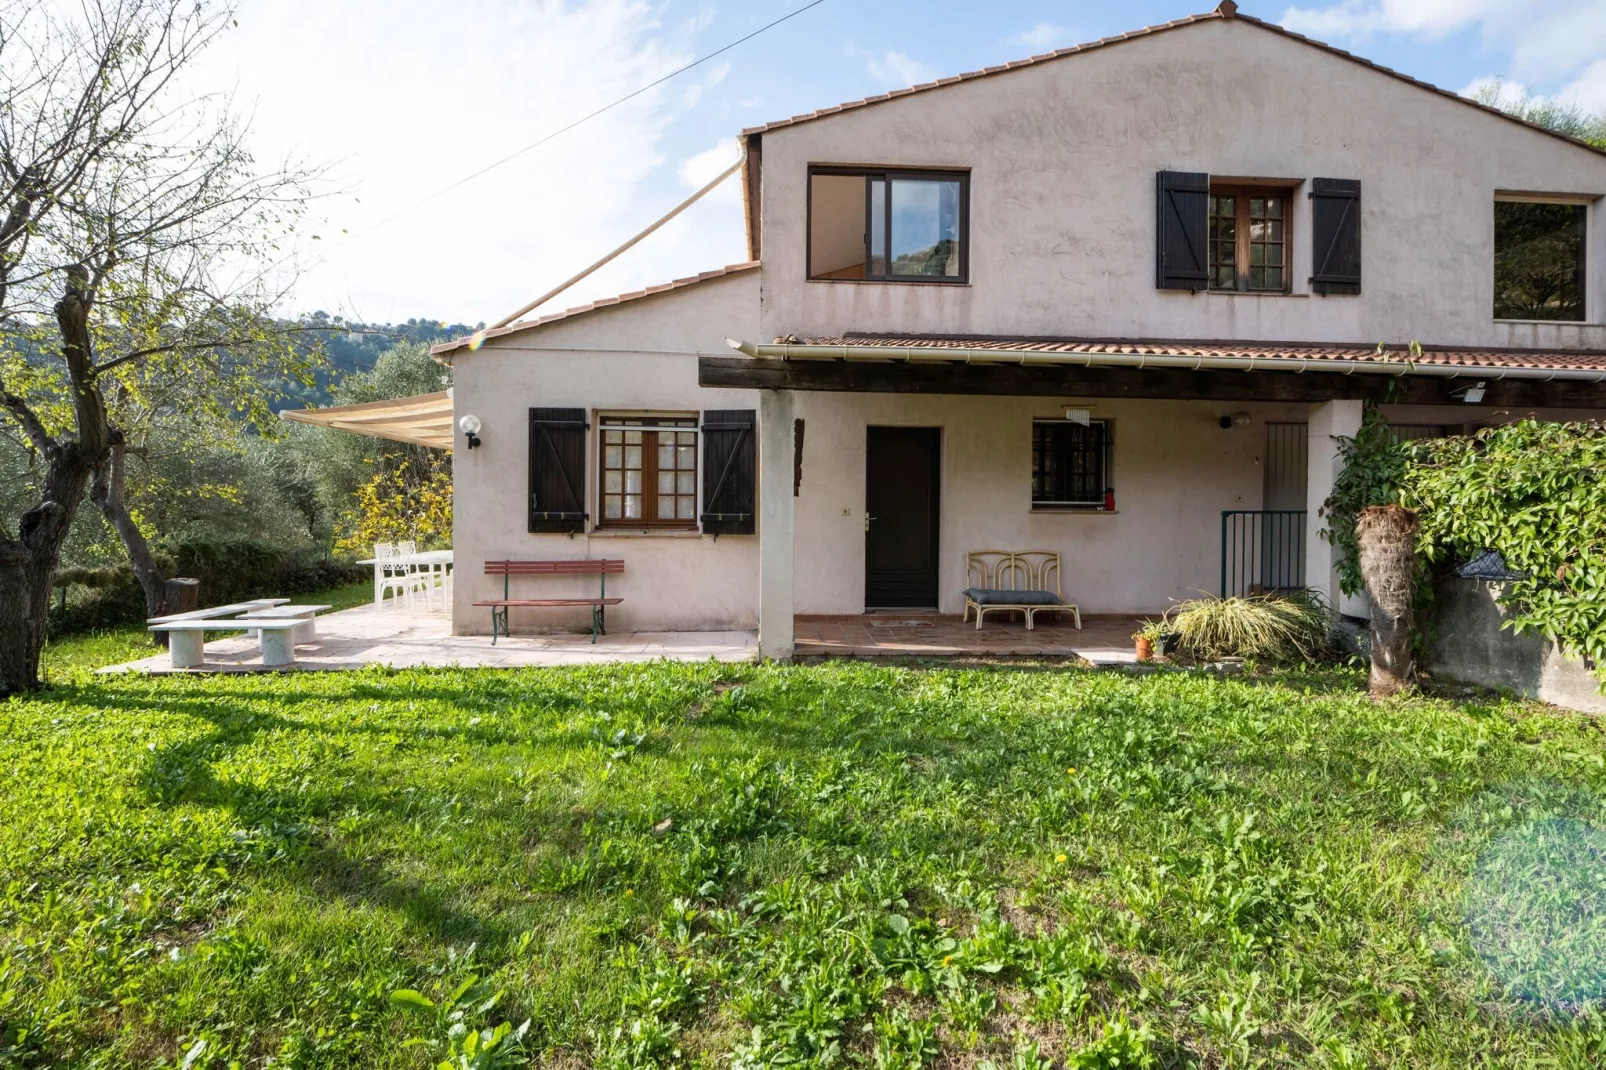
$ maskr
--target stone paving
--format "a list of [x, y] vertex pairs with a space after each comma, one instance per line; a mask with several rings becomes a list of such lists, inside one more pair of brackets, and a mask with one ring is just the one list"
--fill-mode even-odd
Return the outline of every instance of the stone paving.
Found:
[[795, 619], [796, 654], [800, 657], [877, 657], [900, 656], [929, 657], [1079, 657], [1098, 665], [1136, 662], [1132, 634], [1144, 623], [1135, 617], [1082, 615], [1083, 628], [1078, 629], [1069, 620], [1054, 622], [1045, 614], [1038, 617], [1035, 628], [1029, 632], [1021, 621], [990, 613], [981, 629], [956, 617], [933, 614], [878, 613], [849, 616], [801, 616]]
[[[406, 612], [388, 605], [378, 610], [371, 604], [318, 617], [317, 642], [296, 647], [296, 664], [287, 671], [264, 668], [256, 640], [237, 633], [219, 633], [205, 644], [205, 662], [198, 668], [173, 670], [166, 652], [100, 671], [133, 671], [154, 674], [350, 670], [367, 666], [497, 668], [657, 661], [748, 661], [757, 658], [757, 637], [754, 631], [671, 632], [620, 632], [601, 636], [594, 646], [588, 632], [504, 636], [493, 646], [488, 635], [452, 636], [446, 612]], [[1142, 621], [1124, 616], [1083, 616], [1083, 628], [1042, 618], [1031, 632], [1020, 621], [990, 616], [981, 630], [955, 617], [926, 613], [878, 613], [847, 616], [800, 616], [795, 623], [796, 655], [804, 659], [831, 657], [1079, 657], [1099, 665], [1134, 662], [1132, 635]]]
[[166, 653], [101, 670], [105, 672], [137, 671], [155, 674], [345, 670], [380, 664], [394, 668], [425, 667], [505, 668], [667, 660], [682, 661], [746, 661], [757, 657], [756, 633], [751, 631], [686, 632], [621, 632], [602, 635], [594, 646], [589, 633], [502, 636], [493, 647], [490, 635], [451, 636], [449, 615], [444, 612], [407, 612], [388, 604], [382, 609], [367, 605], [317, 617], [319, 637], [314, 643], [296, 646], [296, 664], [287, 670], [267, 670], [255, 640], [238, 633], [219, 633], [205, 644], [203, 665], [194, 669], [173, 670]]

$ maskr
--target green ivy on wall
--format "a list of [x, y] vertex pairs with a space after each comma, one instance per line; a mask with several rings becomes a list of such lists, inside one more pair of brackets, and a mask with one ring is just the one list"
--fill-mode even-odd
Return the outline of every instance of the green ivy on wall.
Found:
[[1380, 412], [1369, 407], [1357, 436], [1339, 443], [1345, 467], [1322, 511], [1328, 523], [1321, 535], [1343, 551], [1339, 581], [1348, 594], [1361, 590], [1354, 533], [1355, 514], [1368, 505], [1398, 503], [1419, 513], [1418, 549], [1424, 586], [1432, 573], [1450, 569], [1486, 550], [1497, 551], [1511, 570], [1527, 577], [1507, 584], [1500, 599], [1511, 615], [1506, 626], [1520, 633], [1535, 632], [1556, 643], [1565, 653], [1591, 660], [1598, 676], [1606, 683], [1606, 423], [1553, 423], [1528, 419], [1454, 438], [1397, 442]]
[[1455, 565], [1486, 548], [1498, 551], [1512, 571], [1528, 576], [1506, 586], [1501, 602], [1514, 614], [1507, 625], [1519, 632], [1537, 631], [1567, 652], [1593, 661], [1597, 675], [1606, 681], [1606, 423], [1549, 423], [1528, 419], [1462, 437], [1412, 442], [1398, 500], [1421, 515], [1419, 550], [1432, 566]]

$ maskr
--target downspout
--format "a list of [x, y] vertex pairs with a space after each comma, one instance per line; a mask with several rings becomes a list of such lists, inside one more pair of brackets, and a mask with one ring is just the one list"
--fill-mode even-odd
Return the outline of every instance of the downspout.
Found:
[[1201, 370], [1271, 371], [1289, 373], [1317, 372], [1431, 376], [1444, 378], [1565, 380], [1597, 383], [1606, 382], [1606, 370], [1479, 367], [1384, 360], [1368, 361], [1359, 360], [1117, 353], [1066, 353], [1003, 349], [910, 347], [844, 344], [840, 345], [756, 344], [727, 338], [727, 345], [752, 358], [766, 360], [830, 360], [933, 363], [972, 362], [1027, 365], [1076, 365], [1090, 367], [1145, 367]]

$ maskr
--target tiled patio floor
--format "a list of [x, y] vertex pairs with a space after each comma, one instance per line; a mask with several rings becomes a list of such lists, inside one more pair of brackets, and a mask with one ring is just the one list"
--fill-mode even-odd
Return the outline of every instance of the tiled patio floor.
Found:
[[[586, 633], [503, 636], [493, 647], [489, 635], [452, 636], [447, 613], [414, 613], [364, 606], [320, 616], [318, 641], [296, 647], [296, 671], [354, 670], [365, 666], [499, 668], [655, 661], [747, 661], [757, 657], [757, 635], [751, 631], [681, 632], [620, 632], [602, 636], [594, 646]], [[1043, 620], [1030, 632], [1018, 621], [990, 617], [981, 631], [955, 617], [930, 614], [865, 614], [850, 616], [796, 618], [796, 653], [799, 658], [844, 657], [1080, 657], [1100, 665], [1134, 661], [1131, 636], [1141, 622], [1131, 618], [1083, 616], [1084, 628]], [[135, 671], [155, 674], [257, 672], [265, 671], [256, 641], [238, 633], [219, 633], [205, 644], [205, 663], [197, 669], [173, 670], [165, 652], [101, 671]]]
[[[687, 661], [745, 661], [756, 657], [756, 632], [746, 631], [648, 633], [620, 632], [601, 636], [593, 646], [589, 634], [516, 635], [500, 638], [494, 646], [489, 635], [452, 636], [446, 612], [408, 613], [388, 606], [380, 611], [369, 605], [318, 617], [319, 640], [296, 648], [296, 670], [308, 671], [357, 669], [373, 664], [396, 668], [449, 666], [503, 668], [668, 660]], [[198, 669], [173, 670], [166, 653], [102, 670], [106, 672], [135, 671], [157, 674], [265, 671], [256, 641], [238, 633], [219, 633], [205, 644], [205, 663]]]
[[1142, 621], [1122, 616], [1083, 616], [1081, 630], [1068, 620], [1053, 623], [1044, 615], [1030, 632], [1021, 621], [989, 615], [980, 631], [973, 620], [962, 624], [959, 618], [932, 614], [901, 614], [881, 613], [849, 616], [799, 616], [795, 622], [796, 650], [798, 657], [885, 657], [889, 656], [1050, 657], [1080, 657], [1099, 665], [1136, 661], [1131, 637]]

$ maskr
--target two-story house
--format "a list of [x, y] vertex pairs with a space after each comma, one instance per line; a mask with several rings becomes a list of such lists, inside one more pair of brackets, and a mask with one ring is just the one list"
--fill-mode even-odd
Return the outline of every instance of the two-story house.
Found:
[[[920, 608], [960, 613], [967, 550], [1047, 548], [1063, 553], [1065, 591], [1088, 613], [1144, 613], [1218, 587], [1333, 587], [1333, 561], [1315, 512], [1333, 484], [1337, 438], [1358, 428], [1363, 402], [1378, 402], [1403, 433], [1436, 434], [1526, 415], [1573, 419], [1606, 409], [1606, 153], [1255, 19], [1226, 2], [1211, 13], [769, 124], [743, 133], [748, 262], [436, 348], [455, 371], [455, 412], [480, 418], [482, 448], [457, 452], [455, 630], [490, 631], [489, 614], [471, 605], [502, 590], [479, 566], [490, 558], [624, 557], [616, 624], [643, 630], [757, 628], [765, 654], [791, 653], [794, 615]], [[513, 612], [515, 631], [582, 625], [559, 614]]]

